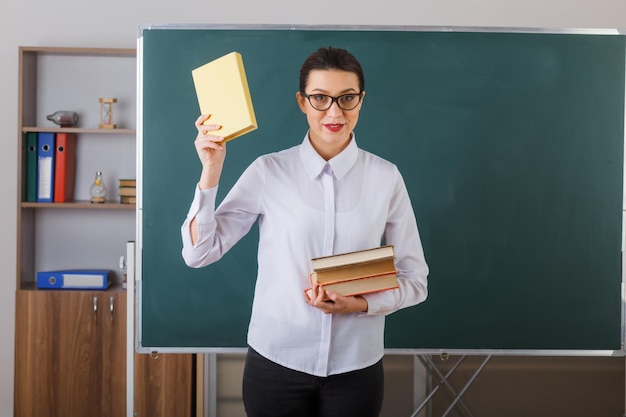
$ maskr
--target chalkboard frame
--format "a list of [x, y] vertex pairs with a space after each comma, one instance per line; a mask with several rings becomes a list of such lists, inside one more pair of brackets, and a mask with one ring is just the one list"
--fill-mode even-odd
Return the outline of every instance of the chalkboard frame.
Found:
[[[623, 31], [609, 29], [605, 30], [518, 28], [478, 28], [403, 26], [302, 26], [280, 25], [145, 25], [140, 27], [138, 43], [138, 71], [139, 75], [138, 96], [138, 177], [139, 197], [137, 207], [138, 232], [136, 260], [136, 280], [137, 288], [135, 304], [136, 324], [135, 341], [137, 351], [143, 353], [153, 352], [210, 353], [229, 353], [246, 351], [244, 346], [220, 347], [204, 346], [153, 346], [145, 344], [142, 336], [144, 313], [142, 309], [143, 295], [142, 261], [144, 208], [142, 197], [142, 189], [144, 181], [143, 147], [145, 143], [143, 135], [143, 105], [144, 98], [143, 91], [144, 51], [143, 38], [146, 31], [159, 30], [169, 31], [192, 30], [226, 31], [231, 30], [260, 31], [336, 31], [340, 32], [353, 31], [409, 32], [480, 33], [512, 33], [604, 35], [624, 37]], [[484, 347], [456, 348], [452, 345], [436, 347], [394, 347], [386, 349], [387, 353], [402, 354], [430, 354], [446, 352], [452, 354], [549, 355], [601, 355], [622, 356], [626, 353], [624, 349], [625, 321], [623, 267], [620, 267], [622, 278], [618, 296], [621, 300], [620, 315], [620, 347], [609, 349], [542, 349], [492, 348]], [[623, 222], [621, 222], [620, 235], [623, 236]], [[622, 212], [626, 204], [622, 204]], [[622, 173], [624, 169], [622, 160]]]

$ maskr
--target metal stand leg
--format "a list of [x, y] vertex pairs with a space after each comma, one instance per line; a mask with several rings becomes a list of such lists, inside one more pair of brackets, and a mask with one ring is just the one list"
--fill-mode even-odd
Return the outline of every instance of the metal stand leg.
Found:
[[217, 415], [217, 354], [213, 353], [204, 354], [204, 360], [203, 379], [204, 383], [202, 395], [203, 395], [203, 404], [202, 417], [216, 417]]
[[425, 408], [427, 404], [427, 396], [433, 389], [433, 379], [429, 374], [427, 370], [423, 365], [418, 355], [413, 355], [413, 409], [416, 410], [412, 417], [416, 417], [421, 412], [422, 417], [431, 415], [431, 411], [430, 408]]
[[444, 387], [448, 393], [453, 397], [451, 404], [441, 417], [445, 417], [451, 412], [454, 407], [458, 405], [460, 411], [464, 416], [473, 417], [467, 406], [463, 402], [461, 398], [472, 384], [491, 358], [491, 355], [486, 356], [481, 364], [472, 375], [461, 391], [457, 392], [447, 380], [456, 370], [466, 357], [465, 355], [461, 356], [449, 371], [444, 376], [429, 355], [417, 355], [420, 360], [429, 374], [437, 380], [437, 384], [410, 417], [416, 417], [419, 413], [432, 399], [440, 387]]

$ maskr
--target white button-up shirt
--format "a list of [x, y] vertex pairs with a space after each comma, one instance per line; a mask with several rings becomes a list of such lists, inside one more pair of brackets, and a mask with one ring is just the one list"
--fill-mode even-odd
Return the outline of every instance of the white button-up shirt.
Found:
[[[188, 266], [200, 267], [216, 262], [249, 231], [255, 220], [259, 222], [258, 272], [248, 334], [248, 344], [265, 357], [283, 366], [317, 376], [324, 376], [361, 369], [377, 362], [383, 355], [385, 316], [399, 309], [420, 303], [427, 297], [427, 268], [414, 214], [406, 187], [396, 165], [358, 148], [354, 135], [349, 145], [338, 155], [327, 162], [313, 149], [307, 135], [301, 145], [260, 157], [248, 167], [216, 210], [217, 187], [204, 190], [198, 188], [182, 228], [183, 257]], [[305, 303], [304, 292], [309, 285], [312, 258], [376, 247], [382, 243], [394, 245], [399, 289], [364, 295], [368, 303], [368, 313], [327, 314]], [[194, 246], [191, 241], [190, 222], [195, 216], [200, 237]]]

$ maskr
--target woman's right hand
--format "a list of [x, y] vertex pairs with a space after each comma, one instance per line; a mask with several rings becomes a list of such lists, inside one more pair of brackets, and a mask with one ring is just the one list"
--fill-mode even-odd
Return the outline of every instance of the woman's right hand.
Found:
[[202, 124], [211, 117], [207, 114], [199, 116], [195, 123], [198, 133], [194, 142], [197, 153], [203, 167], [199, 185], [201, 189], [211, 188], [218, 185], [225, 158], [226, 151], [225, 144], [223, 137], [211, 134], [222, 127], [218, 125]]

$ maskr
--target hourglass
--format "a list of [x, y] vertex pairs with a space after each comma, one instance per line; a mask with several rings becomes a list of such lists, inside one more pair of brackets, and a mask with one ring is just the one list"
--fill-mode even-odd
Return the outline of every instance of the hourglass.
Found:
[[104, 128], [113, 129], [117, 127], [117, 125], [113, 123], [113, 103], [117, 102], [117, 98], [99, 98], [100, 106], [100, 121], [99, 128]]

